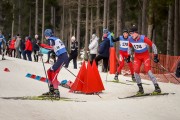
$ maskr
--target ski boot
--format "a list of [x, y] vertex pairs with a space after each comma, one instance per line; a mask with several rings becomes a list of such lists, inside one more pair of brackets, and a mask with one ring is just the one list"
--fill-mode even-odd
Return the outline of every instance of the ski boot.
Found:
[[60, 99], [60, 93], [58, 89], [54, 89], [54, 95], [55, 99]]
[[135, 82], [136, 82], [136, 80], [134, 74], [132, 74], [132, 81]]
[[139, 91], [137, 91], [137, 95], [141, 95], [144, 94], [144, 89], [143, 91], [142, 83], [138, 84], [137, 84], [139, 88]]
[[54, 95], [54, 88], [52, 84], [49, 86], [49, 92], [43, 93], [42, 96], [45, 96], [50, 97]]
[[5, 60], [4, 56], [3, 58], [2, 56], [2, 60]]
[[155, 85], [154, 83], [155, 89], [153, 92], [153, 94], [160, 94], [161, 92], [161, 90], [158, 84], [156, 83]]
[[119, 73], [117, 71], [114, 78], [114, 80], [119, 81], [118, 77]]

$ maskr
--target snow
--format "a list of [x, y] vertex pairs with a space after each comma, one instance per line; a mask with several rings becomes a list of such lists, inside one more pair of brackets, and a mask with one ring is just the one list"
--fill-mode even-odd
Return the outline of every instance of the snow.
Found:
[[[25, 77], [27, 73], [39, 75], [45, 77], [43, 66], [41, 61], [37, 62], [32, 62], [26, 61], [19, 59], [14, 58], [6, 57], [7, 60], [0, 60], [0, 119], [3, 120], [121, 120], [119, 119], [126, 120], [180, 120], [180, 86], [175, 84], [167, 83], [159, 83], [160, 86], [163, 92], [176, 93], [175, 95], [161, 96], [151, 97], [147, 97], [132, 99], [118, 99], [118, 97], [124, 97], [135, 94], [138, 89], [136, 84], [130, 85], [126, 85], [115, 83], [110, 82], [106, 82], [106, 76], [108, 80], [112, 80], [114, 76], [109, 74], [100, 72], [101, 77], [103, 81], [105, 87], [105, 91], [100, 95], [102, 98], [96, 95], [87, 95], [81, 94], [69, 93], [69, 89], [61, 87], [59, 87], [60, 92], [62, 97], [70, 98], [74, 101], [42, 101], [24, 100], [2, 99], [2, 97], [10, 97], [33, 96], [37, 96], [43, 93], [48, 91], [48, 84], [41, 82]], [[75, 80], [75, 77], [65, 69], [63, 67], [58, 76], [58, 78], [60, 81], [65, 79], [73, 81]], [[151, 84], [152, 85], [143, 85], [145, 92], [151, 92], [155, 89], [151, 82], [147, 80], [143, 80], [143, 82]], [[72, 61], [68, 69], [77, 75], [79, 70], [80, 65], [78, 62], [78, 70], [73, 69]], [[124, 81], [132, 78], [120, 75], [119, 78]], [[45, 68], [47, 69], [52, 65], [48, 64], [45, 64]], [[11, 72], [5, 72], [3, 68], [8, 68]]]

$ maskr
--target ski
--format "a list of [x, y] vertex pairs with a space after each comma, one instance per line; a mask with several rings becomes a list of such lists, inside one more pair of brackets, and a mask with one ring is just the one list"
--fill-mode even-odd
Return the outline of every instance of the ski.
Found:
[[118, 97], [118, 99], [122, 99], [133, 98], [145, 97], [150, 96], [162, 96], [171, 94], [174, 95], [176, 93], [146, 93], [142, 94], [137, 94], [130, 96], [120, 98], [122, 97]]
[[48, 96], [44, 96], [40, 95], [42, 96], [30, 96], [16, 97], [0, 97], [1, 99], [10, 100], [32, 100], [47, 101], [66, 101], [69, 102], [67, 101], [72, 102], [86, 102], [88, 101], [78, 100], [73, 99], [64, 97], [57, 98]]
[[[127, 82], [136, 83], [135, 81], [130, 80], [126, 80]], [[145, 85], [149, 85], [151, 84], [145, 83], [141, 83]]]
[[134, 84], [130, 84], [125, 82], [114, 80], [111, 80], [106, 82], [110, 82], [117, 83], [128, 85], [132, 85]]

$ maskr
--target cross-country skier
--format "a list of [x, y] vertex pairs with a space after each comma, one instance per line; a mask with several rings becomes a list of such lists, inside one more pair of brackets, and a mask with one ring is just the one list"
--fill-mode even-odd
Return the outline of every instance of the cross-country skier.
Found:
[[5, 52], [6, 40], [4, 36], [4, 34], [3, 36], [1, 30], [0, 32], [0, 54], [2, 54], [2, 60], [5, 60], [4, 56]]
[[59, 82], [58, 82], [57, 78], [58, 72], [59, 74], [60, 69], [67, 61], [68, 60], [67, 51], [63, 42], [58, 38], [54, 36], [52, 30], [50, 29], [46, 29], [44, 33], [45, 38], [50, 41], [50, 46], [52, 46], [52, 50], [53, 49], [55, 53], [58, 58], [57, 60], [52, 67], [50, 67], [47, 71], [49, 82], [50, 83], [49, 90], [50, 88], [49, 92], [43, 94], [43, 95], [54, 96], [58, 98], [60, 98], [60, 93], [58, 89]]
[[[124, 60], [126, 60], [128, 56], [128, 52], [127, 54], [128, 48], [128, 42], [129, 34], [127, 29], [124, 29], [123, 31], [123, 35], [120, 36], [113, 40], [113, 42], [119, 41], [119, 55], [120, 53], [119, 58], [120, 56], [119, 61], [119, 68], [118, 66], [117, 71], [114, 78], [116, 80], [118, 80], [118, 76], [122, 69], [124, 65]], [[131, 72], [133, 82], [134, 80], [135, 82], [134, 72], [132, 62], [129, 62], [128, 64]]]
[[143, 35], [138, 34], [138, 31], [136, 26], [134, 26], [130, 29], [129, 34], [132, 36], [129, 39], [128, 49], [128, 53], [129, 55], [127, 59], [127, 62], [130, 62], [131, 47], [132, 48], [133, 46], [135, 55], [134, 58], [134, 73], [137, 84], [139, 88], [139, 92], [138, 90], [137, 94], [143, 94], [144, 92], [141, 81], [141, 78], [139, 74], [140, 70], [141, 64], [144, 63], [145, 70], [148, 74], [148, 75], [152, 81], [155, 87], [154, 93], [161, 93], [161, 90], [157, 82], [156, 78], [153, 74], [151, 70], [151, 66], [150, 65], [151, 63], [148, 50], [148, 46], [152, 47], [152, 50], [154, 54], [154, 62], [157, 63], [159, 62], [156, 45], [148, 38]]

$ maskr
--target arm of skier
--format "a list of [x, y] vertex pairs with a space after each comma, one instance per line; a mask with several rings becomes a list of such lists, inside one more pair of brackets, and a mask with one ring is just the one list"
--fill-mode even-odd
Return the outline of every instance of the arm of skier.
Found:
[[156, 54], [157, 56], [157, 49], [156, 45], [152, 42], [151, 41], [151, 40], [146, 37], [145, 36], [144, 42], [150, 46], [151, 48], [152, 46], [152, 50], [155, 56]]
[[151, 41], [151, 40], [146, 37], [145, 38], [144, 42], [150, 46], [151, 48], [152, 46], [152, 50], [154, 54], [154, 62], [157, 63], [159, 62], [158, 56], [157, 49], [156, 45], [152, 42]]

